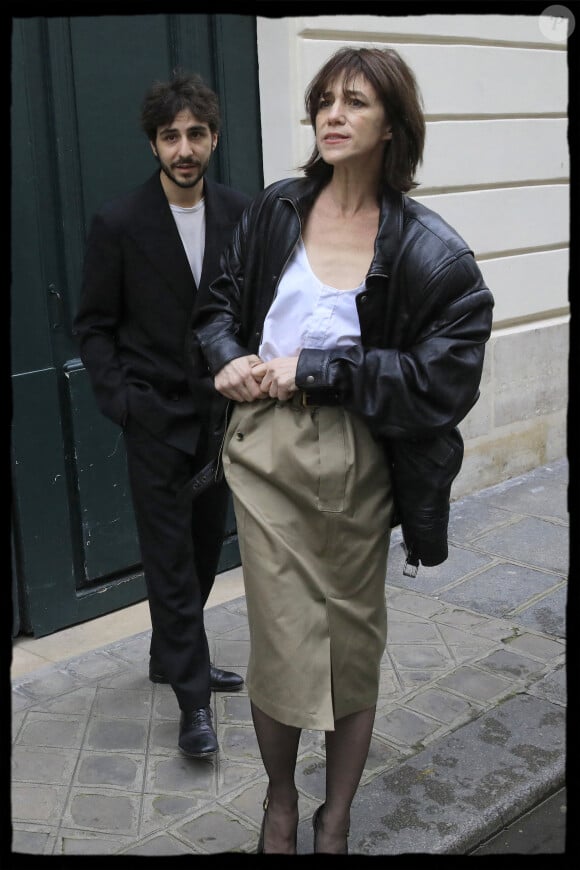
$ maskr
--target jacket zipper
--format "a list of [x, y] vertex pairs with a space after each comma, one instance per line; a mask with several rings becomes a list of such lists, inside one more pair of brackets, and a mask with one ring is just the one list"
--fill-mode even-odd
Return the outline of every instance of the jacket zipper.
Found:
[[220, 477], [220, 470], [222, 467], [222, 458], [226, 435], [229, 422], [230, 413], [232, 405], [232, 400], [228, 400], [225, 410], [225, 417], [222, 438], [216, 460], [214, 475], [214, 482], [217, 483]]

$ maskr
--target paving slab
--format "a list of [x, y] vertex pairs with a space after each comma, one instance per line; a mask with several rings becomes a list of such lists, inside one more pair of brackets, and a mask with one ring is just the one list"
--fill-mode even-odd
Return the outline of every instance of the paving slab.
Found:
[[[370, 751], [352, 811], [350, 849], [356, 855], [476, 854], [477, 848], [565, 785], [568, 677], [566, 662], [570, 530], [566, 508], [568, 464], [564, 459], [452, 503], [449, 560], [435, 569], [421, 568], [415, 579], [404, 576], [400, 529], [393, 532], [385, 587], [388, 615], [387, 645], [381, 666], [377, 713]], [[179, 712], [171, 687], [148, 682], [149, 630], [12, 680], [11, 864], [35, 856], [209, 856], [253, 853], [258, 839], [266, 780], [253, 728], [247, 692], [215, 694], [211, 703], [221, 751], [209, 760], [188, 759], [177, 750]], [[208, 609], [206, 619], [211, 655], [217, 665], [246, 674], [249, 649], [246, 602], [243, 596]], [[296, 774], [300, 816], [298, 846], [301, 853], [312, 852], [311, 817], [325, 794], [324, 736], [307, 730], [301, 736]]]
[[[351, 819], [350, 853], [365, 855], [392, 855], [412, 853], [435, 854], [465, 854], [497, 830], [498, 824], [524, 812], [545, 793], [556, 790], [562, 784], [565, 773], [564, 710], [547, 702], [519, 694], [499, 705], [479, 718], [441, 739], [394, 769], [373, 779], [369, 784], [363, 785], [353, 807]], [[308, 851], [311, 832], [303, 826], [300, 841], [303, 851]]]

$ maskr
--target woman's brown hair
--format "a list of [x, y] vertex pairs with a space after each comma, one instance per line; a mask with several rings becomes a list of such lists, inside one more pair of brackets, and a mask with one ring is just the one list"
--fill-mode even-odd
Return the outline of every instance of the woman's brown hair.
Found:
[[[422, 160], [425, 137], [425, 124], [421, 94], [413, 71], [393, 48], [379, 49], [343, 47], [331, 56], [309, 84], [305, 94], [305, 107], [314, 131], [321, 97], [336, 78], [344, 72], [344, 88], [348, 88], [357, 75], [362, 75], [372, 85], [383, 105], [388, 122], [392, 129], [392, 139], [385, 146], [383, 181], [394, 190], [406, 192], [419, 185], [415, 180], [415, 172]], [[315, 144], [309, 159], [301, 168], [308, 177], [327, 179], [332, 175], [333, 167], [323, 161]]]

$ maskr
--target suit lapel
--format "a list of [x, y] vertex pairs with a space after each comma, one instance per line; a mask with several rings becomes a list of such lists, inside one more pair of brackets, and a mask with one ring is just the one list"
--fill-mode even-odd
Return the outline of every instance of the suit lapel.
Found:
[[192, 307], [196, 290], [196, 286], [179, 233], [164, 192], [157, 172], [143, 187], [139, 205], [141, 209], [140, 214], [135, 216], [131, 234], [153, 266], [159, 273], [183, 306], [189, 311]]
[[208, 287], [210, 281], [220, 274], [219, 263], [227, 232], [231, 229], [228, 223], [224, 219], [224, 210], [219, 208], [219, 193], [213, 183], [206, 178], [204, 182], [205, 214], [206, 225], [205, 246], [202, 270], [199, 286], [200, 290], [205, 291]]

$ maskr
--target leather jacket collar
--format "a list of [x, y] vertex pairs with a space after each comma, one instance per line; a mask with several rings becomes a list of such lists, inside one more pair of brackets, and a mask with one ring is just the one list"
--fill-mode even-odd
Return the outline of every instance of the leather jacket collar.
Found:
[[[374, 255], [368, 272], [367, 277], [390, 277], [392, 267], [399, 245], [403, 230], [404, 216], [404, 194], [395, 191], [385, 185], [382, 194], [378, 233], [376, 237]], [[290, 180], [279, 188], [278, 195], [280, 199], [289, 201], [294, 207], [302, 224], [313, 205], [316, 198], [324, 186], [318, 179], [310, 178], [303, 178]]]

